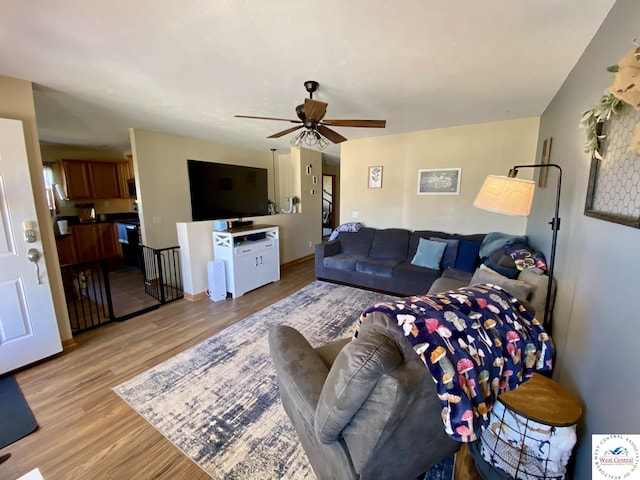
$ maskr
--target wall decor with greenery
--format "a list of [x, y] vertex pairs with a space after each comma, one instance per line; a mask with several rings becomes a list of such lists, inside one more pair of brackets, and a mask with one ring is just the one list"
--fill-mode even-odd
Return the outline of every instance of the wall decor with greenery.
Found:
[[581, 124], [586, 132], [585, 152], [591, 154], [591, 165], [584, 213], [588, 216], [629, 226], [640, 228], [640, 55], [640, 48], [634, 48], [625, 55], [617, 65], [607, 68], [615, 74], [613, 83], [605, 91], [599, 102], [582, 113]]

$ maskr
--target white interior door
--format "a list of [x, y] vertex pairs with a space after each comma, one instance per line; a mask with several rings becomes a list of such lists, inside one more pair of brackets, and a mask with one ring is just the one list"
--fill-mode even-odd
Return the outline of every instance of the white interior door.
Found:
[[[62, 350], [43, 254], [42, 244], [39, 233], [22, 123], [18, 120], [0, 119], [0, 374], [37, 361]], [[27, 242], [25, 231], [29, 227], [36, 232], [34, 242]], [[32, 248], [40, 257], [35, 263], [28, 260], [28, 253]]]

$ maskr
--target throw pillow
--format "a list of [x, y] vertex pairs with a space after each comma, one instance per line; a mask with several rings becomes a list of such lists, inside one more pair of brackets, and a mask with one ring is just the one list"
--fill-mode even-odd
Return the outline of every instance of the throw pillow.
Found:
[[445, 242], [434, 241], [422, 238], [419, 241], [418, 249], [411, 263], [413, 265], [432, 269], [439, 270], [442, 258], [447, 245]]
[[447, 269], [454, 268], [460, 242], [460, 240], [456, 239], [447, 239], [436, 237], [430, 237], [430, 240], [435, 241], [444, 242], [447, 244], [441, 261], [441, 265], [442, 269]]
[[505, 268], [508, 268], [513, 270], [517, 270], [514, 259], [508, 254], [504, 253], [504, 249], [498, 251], [491, 255], [488, 259], [493, 263]]
[[465, 240], [460, 240], [460, 244], [458, 249], [457, 256], [455, 263], [455, 268], [458, 269], [473, 273], [476, 268], [481, 242], [476, 242]]
[[521, 271], [514, 269], [506, 268], [500, 265], [493, 262], [488, 258], [483, 264], [502, 275], [508, 278], [512, 279], [516, 279]]
[[499, 286], [508, 292], [519, 300], [527, 300], [532, 290], [532, 286], [522, 281], [510, 279], [486, 267], [482, 266], [476, 270], [470, 282], [470, 285], [487, 283]]
[[527, 268], [531, 268], [536, 267], [544, 271], [547, 270], [546, 260], [542, 252], [537, 251], [529, 246], [528, 244], [518, 243], [506, 246], [504, 252], [512, 257], [518, 270], [523, 270]]

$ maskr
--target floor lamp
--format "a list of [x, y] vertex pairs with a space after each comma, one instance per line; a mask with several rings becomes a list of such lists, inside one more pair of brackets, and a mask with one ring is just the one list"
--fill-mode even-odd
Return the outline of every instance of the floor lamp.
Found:
[[562, 177], [562, 169], [558, 164], [515, 165], [509, 172], [507, 177], [503, 176], [489, 175], [482, 186], [473, 204], [476, 207], [495, 212], [509, 215], [528, 216], [530, 213], [536, 182], [529, 180], [516, 179], [519, 168], [554, 168], [558, 170], [557, 183], [557, 188], [554, 217], [549, 223], [552, 230], [552, 237], [551, 252], [548, 267], [548, 282], [543, 325], [550, 333], [552, 318], [550, 308], [557, 239], [557, 233], [560, 227], [559, 209]]

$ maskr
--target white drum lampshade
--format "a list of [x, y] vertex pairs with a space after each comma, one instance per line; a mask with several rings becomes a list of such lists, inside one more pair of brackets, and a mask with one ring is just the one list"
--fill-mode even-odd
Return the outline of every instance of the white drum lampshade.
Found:
[[519, 216], [528, 216], [530, 212], [536, 183], [534, 181], [495, 175], [488, 175], [483, 184], [473, 204], [475, 207], [498, 213]]

